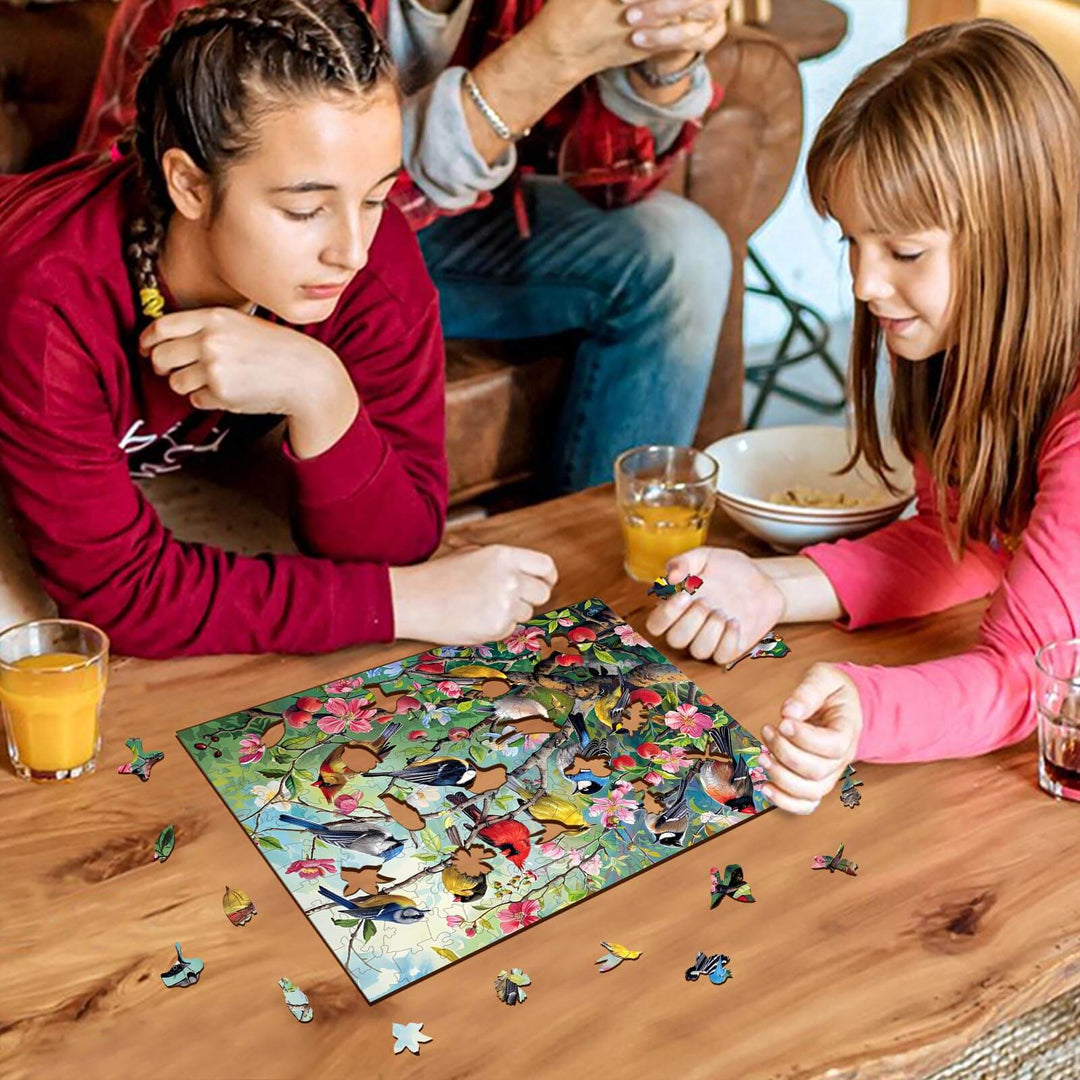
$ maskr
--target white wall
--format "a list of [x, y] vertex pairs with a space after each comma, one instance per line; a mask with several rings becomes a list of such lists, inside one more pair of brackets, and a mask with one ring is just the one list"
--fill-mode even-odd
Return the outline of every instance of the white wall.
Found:
[[[861, 69], [905, 40], [907, 0], [830, 0], [848, 13], [848, 35], [840, 47], [828, 56], [801, 64], [805, 104], [803, 149], [789, 192], [774, 214], [750, 241], [788, 293], [817, 307], [831, 323], [849, 318], [852, 308], [849, 276], [835, 223], [820, 220], [807, 198], [804, 172], [805, 156], [817, 127], [851, 78]], [[746, 304], [744, 340], [747, 347], [778, 341], [786, 325], [786, 316], [777, 303], [748, 295]], [[844, 359], [847, 346], [837, 341], [831, 350], [838, 359]], [[756, 283], [753, 268], [747, 264], [747, 283]]]

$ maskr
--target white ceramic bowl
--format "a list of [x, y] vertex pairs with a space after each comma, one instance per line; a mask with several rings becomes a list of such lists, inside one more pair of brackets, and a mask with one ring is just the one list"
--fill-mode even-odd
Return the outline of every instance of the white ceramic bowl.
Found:
[[[834, 475], [849, 457], [849, 435], [845, 428], [819, 425], [802, 425], [751, 430], [727, 437], [705, 448], [720, 466], [717, 484], [718, 502], [735, 522], [779, 551], [789, 553], [807, 545], [871, 531], [897, 518], [913, 498], [912, 466], [895, 450], [889, 456], [897, 467], [890, 477], [902, 494], [894, 496], [864, 463], [847, 474]], [[881, 497], [874, 505], [840, 508], [786, 506], [768, 501], [772, 494], [794, 487], [806, 487], [832, 494], [859, 497]]]

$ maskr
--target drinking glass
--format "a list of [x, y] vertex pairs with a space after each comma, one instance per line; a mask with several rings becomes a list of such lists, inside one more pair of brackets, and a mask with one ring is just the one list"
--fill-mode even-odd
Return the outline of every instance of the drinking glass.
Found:
[[716, 481], [720, 467], [712, 457], [691, 447], [663, 446], [644, 446], [625, 451], [615, 462], [616, 492], [625, 547], [625, 571], [636, 581], [649, 582], [664, 574], [669, 559], [704, 543], [716, 497]]
[[1035, 654], [1036, 678], [1035, 687], [1040, 757], [1039, 768], [1039, 782], [1043, 790], [1059, 798], [1080, 801], [1080, 638], [1045, 644]]
[[101, 744], [100, 713], [107, 680], [109, 642], [105, 633], [88, 623], [64, 619], [43, 619], [17, 625], [0, 632], [0, 711], [3, 715], [9, 755], [16, 774], [23, 779], [46, 781], [73, 779], [93, 771]]

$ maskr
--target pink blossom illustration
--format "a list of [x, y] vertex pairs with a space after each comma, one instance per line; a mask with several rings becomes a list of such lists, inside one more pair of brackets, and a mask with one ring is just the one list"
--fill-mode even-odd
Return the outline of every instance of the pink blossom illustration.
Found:
[[334, 805], [342, 814], [350, 814], [356, 810], [359, 804], [358, 799], [353, 795], [344, 793], [334, 798]]
[[622, 644], [627, 647], [637, 646], [642, 647], [649, 647], [649, 642], [640, 635], [629, 624], [623, 624], [614, 628], [614, 633], [619, 637]]
[[624, 782], [620, 782], [613, 787], [608, 796], [595, 799], [586, 812], [587, 816], [595, 818], [599, 817], [605, 827], [611, 828], [617, 826], [621, 822], [633, 822], [637, 807], [636, 801], [623, 797], [630, 789], [630, 785]]
[[679, 746], [675, 746], [660, 751], [652, 757], [653, 763], [668, 773], [673, 773], [689, 765], [690, 761], [687, 757], [685, 749]]
[[327, 734], [338, 734], [348, 727], [349, 731], [354, 733], [367, 732], [372, 729], [372, 721], [378, 710], [358, 699], [329, 698], [325, 703], [324, 708], [327, 714], [320, 717], [316, 725]]
[[665, 722], [668, 727], [696, 739], [713, 726], [713, 719], [705, 713], [698, 710], [693, 703], [678, 705], [677, 709], [668, 711], [665, 715]]
[[503, 934], [510, 934], [535, 923], [540, 919], [539, 912], [540, 908], [539, 901], [532, 899], [525, 899], [511, 903], [497, 912]]
[[306, 880], [316, 879], [328, 874], [334, 874], [336, 867], [333, 859], [304, 859], [292, 862], [286, 869], [286, 873], [297, 873], [302, 878]]
[[266, 748], [258, 734], [248, 734], [241, 738], [239, 746], [239, 763], [245, 765], [259, 760], [265, 752]]
[[437, 684], [438, 691], [445, 697], [453, 699], [461, 698], [463, 693], [461, 686], [458, 683], [451, 680], [444, 680]]
[[544, 631], [538, 627], [527, 627], [522, 624], [518, 624], [515, 629], [505, 640], [506, 647], [514, 654], [520, 654], [527, 650], [535, 652], [539, 652], [544, 641]]
[[362, 678], [358, 676], [354, 676], [336, 680], [326, 684], [326, 690], [329, 694], [336, 695], [344, 695], [363, 687], [364, 683]]
[[766, 783], [768, 779], [765, 769], [759, 765], [750, 769], [749, 773], [752, 783], [756, 786]]

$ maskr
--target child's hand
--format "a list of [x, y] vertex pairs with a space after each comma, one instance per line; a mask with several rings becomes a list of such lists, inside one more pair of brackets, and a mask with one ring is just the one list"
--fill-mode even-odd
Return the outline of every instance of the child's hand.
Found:
[[835, 666], [820, 663], [814, 665], [782, 706], [779, 730], [767, 724], [763, 729], [763, 741], [766, 748], [759, 760], [768, 773], [769, 783], [762, 788], [762, 794], [778, 806], [793, 813], [806, 814], [813, 812], [854, 758], [863, 725], [861, 704], [855, 684]]
[[390, 568], [396, 637], [452, 644], [478, 644], [507, 637], [518, 623], [531, 619], [536, 609], [547, 603], [559, 575], [554, 561], [544, 552], [498, 544], [455, 553], [417, 565]]
[[784, 597], [775, 581], [760, 570], [752, 559], [737, 550], [699, 547], [668, 562], [666, 575], [669, 582], [676, 585], [690, 575], [701, 577], [704, 583], [693, 595], [682, 592], [659, 604], [646, 621], [646, 630], [654, 636], [667, 635], [667, 644], [676, 649], [688, 648], [694, 659], [728, 663], [745, 653], [781, 620], [784, 614]]

